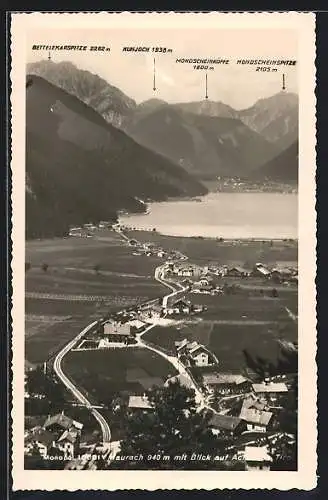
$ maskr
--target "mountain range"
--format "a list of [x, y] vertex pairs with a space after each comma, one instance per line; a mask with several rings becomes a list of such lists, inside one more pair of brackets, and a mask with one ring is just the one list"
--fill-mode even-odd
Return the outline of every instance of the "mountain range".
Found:
[[28, 64], [28, 73], [39, 75], [59, 87], [74, 95], [97, 111], [107, 122], [124, 131], [140, 144], [184, 167], [187, 171], [203, 180], [223, 176], [253, 178], [258, 173], [261, 179], [260, 167], [277, 157], [298, 139], [298, 95], [287, 92], [280, 92], [268, 98], [258, 100], [253, 106], [243, 110], [236, 110], [222, 102], [206, 101], [173, 104], [154, 98], [137, 105], [135, 101], [101, 78], [87, 71], [81, 70], [69, 62], [40, 61]]
[[74, 96], [36, 75], [28, 75], [26, 90], [26, 231], [27, 237], [41, 237], [65, 234], [69, 226], [90, 221], [115, 220], [118, 209], [126, 209], [135, 211], [143, 210], [143, 204], [138, 200], [162, 200], [175, 196], [193, 196], [205, 194], [207, 189], [184, 170], [167, 159], [143, 147], [104, 119], [100, 114]]

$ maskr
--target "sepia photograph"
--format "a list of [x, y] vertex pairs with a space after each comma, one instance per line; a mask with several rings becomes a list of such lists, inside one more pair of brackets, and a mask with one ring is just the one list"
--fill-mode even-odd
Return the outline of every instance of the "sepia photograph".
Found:
[[[100, 471], [198, 471], [226, 472], [270, 474], [300, 471], [300, 362], [299, 350], [304, 338], [301, 290], [308, 290], [315, 312], [314, 275], [307, 275], [313, 282], [299, 290], [301, 242], [301, 153], [306, 146], [300, 110], [313, 89], [302, 93], [300, 28], [255, 25], [183, 26], [162, 22], [162, 26], [149, 22], [144, 29], [129, 23], [107, 28], [93, 17], [89, 27], [57, 22], [42, 23], [42, 14], [36, 26], [26, 24], [24, 57], [20, 65], [24, 105], [20, 123], [25, 137], [19, 176], [24, 179], [22, 208], [25, 274], [21, 281], [24, 336], [20, 336], [24, 392], [20, 392], [22, 466], [27, 475], [33, 471]], [[315, 155], [302, 168], [315, 176]], [[314, 211], [314, 190], [308, 204], [309, 221]], [[315, 347], [315, 325], [312, 332], [304, 331]], [[315, 221], [311, 233], [306, 230], [305, 238], [315, 238]], [[316, 132], [307, 144], [310, 154]]]

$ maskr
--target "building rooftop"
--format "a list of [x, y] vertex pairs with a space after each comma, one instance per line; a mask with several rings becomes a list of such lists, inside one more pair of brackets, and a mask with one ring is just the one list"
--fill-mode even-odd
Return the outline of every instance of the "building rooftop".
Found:
[[68, 429], [73, 426], [81, 430], [83, 426], [84, 425], [72, 419], [63, 413], [59, 413], [57, 414], [52, 416], [48, 416], [43, 426], [45, 428], [56, 424], [64, 429]]
[[176, 383], [176, 382], [180, 383], [181, 386], [188, 388], [194, 389], [193, 383], [192, 382], [190, 378], [183, 374], [178, 374], [178, 375], [171, 377], [168, 379], [166, 381], [164, 385], [167, 387], [169, 384], [170, 383]]
[[266, 446], [262, 447], [246, 446], [245, 448], [245, 452], [244, 456], [246, 461], [255, 462], [270, 462], [272, 461], [272, 457], [268, 454], [268, 449]]
[[258, 410], [254, 408], [242, 408], [240, 415], [240, 418], [250, 423], [264, 425], [268, 425], [271, 419], [273, 414], [269, 412]]
[[232, 431], [240, 424], [241, 420], [241, 418], [230, 416], [224, 415], [214, 414], [210, 421], [210, 426], [219, 429], [227, 430]]
[[247, 381], [248, 379], [239, 374], [221, 373], [212, 373], [208, 374], [204, 374], [203, 376], [203, 380], [205, 384], [211, 384], [215, 385], [216, 384], [237, 384], [237, 385]]
[[278, 383], [270, 382], [272, 383], [253, 384], [252, 387], [254, 392], [257, 393], [272, 393], [270, 392], [281, 393], [288, 392], [288, 389], [285, 383]]
[[136, 320], [132, 320], [128, 322], [129, 325], [138, 329], [142, 328], [142, 327], [146, 326], [146, 323], [143, 322], [139, 320], [135, 319]]
[[148, 397], [144, 396], [130, 396], [129, 399], [128, 407], [131, 408], [145, 409], [149, 409], [153, 407], [152, 406], [149, 401]]
[[246, 410], [250, 408], [255, 408], [255, 409], [263, 411], [266, 407], [268, 405], [264, 402], [259, 401], [254, 395], [252, 397], [252, 395], [247, 398], [244, 399], [242, 406], [242, 410]]

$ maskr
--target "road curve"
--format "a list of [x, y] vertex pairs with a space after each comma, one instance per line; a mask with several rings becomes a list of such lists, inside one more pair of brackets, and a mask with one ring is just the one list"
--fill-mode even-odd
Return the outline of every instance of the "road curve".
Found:
[[[195, 399], [199, 406], [199, 410], [206, 407], [206, 399], [185, 367], [177, 357], [168, 355], [162, 351], [153, 346], [149, 345], [145, 342], [142, 339], [143, 334], [155, 327], [157, 323], [155, 323], [145, 329], [138, 337], [138, 341], [139, 345], [156, 353], [166, 359], [177, 370], [180, 375], [184, 375], [187, 379], [188, 378], [195, 392]], [[162, 272], [163, 270], [161, 265], [155, 269], [154, 275], [156, 280], [172, 290], [173, 292], [163, 297], [163, 307], [167, 307], [167, 302], [169, 298], [174, 296], [183, 291], [187, 291], [188, 287], [183, 287], [179, 282], [174, 284], [179, 288], [175, 288], [172, 284], [168, 282], [163, 278]]]
[[[98, 410], [93, 407], [91, 403], [64, 373], [61, 366], [63, 358], [84, 335], [93, 327], [97, 324], [96, 320], [85, 328], [73, 339], [67, 344], [63, 348], [56, 356], [53, 367], [56, 374], [61, 381], [80, 403], [90, 410], [92, 414], [99, 424], [101, 428], [103, 436], [103, 443], [109, 443], [111, 439], [111, 432], [108, 423]], [[205, 401], [203, 395], [182, 363], [176, 357], [167, 355], [153, 347], [149, 346], [140, 339], [141, 335], [155, 326], [156, 323], [147, 328], [142, 334], [138, 336], [138, 343], [146, 348], [155, 352], [166, 359], [174, 366], [179, 373], [184, 375], [189, 378], [195, 391], [197, 400], [201, 407], [204, 407]], [[171, 293], [163, 297], [162, 306], [166, 308], [168, 299], [182, 292], [187, 291], [188, 287], [184, 287], [179, 283], [171, 284], [163, 278], [163, 266], [159, 266], [155, 269], [154, 276], [156, 280], [171, 290]], [[125, 240], [129, 239], [122, 233], [120, 233]]]
[[97, 420], [101, 428], [103, 436], [103, 443], [110, 442], [111, 437], [111, 433], [108, 424], [103, 416], [97, 410], [93, 408], [91, 403], [81, 392], [67, 376], [63, 372], [61, 364], [64, 357], [72, 348], [76, 343], [79, 340], [93, 327], [97, 324], [96, 320], [81, 331], [74, 339], [64, 346], [64, 347], [56, 356], [53, 367], [56, 374], [61, 381], [80, 403], [90, 410], [95, 419]]

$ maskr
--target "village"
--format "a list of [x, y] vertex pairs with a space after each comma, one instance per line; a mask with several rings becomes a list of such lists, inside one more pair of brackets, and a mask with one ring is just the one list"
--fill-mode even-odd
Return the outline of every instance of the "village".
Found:
[[[268, 453], [268, 442], [274, 443], [285, 439], [290, 444], [295, 443], [295, 436], [280, 430], [279, 415], [284, 406], [294, 379], [286, 374], [253, 378], [241, 373], [226, 373], [221, 370], [219, 357], [200, 342], [186, 338], [174, 342], [174, 351], [168, 351], [147, 341], [146, 333], [156, 326], [178, 320], [182, 322], [190, 317], [206, 317], [207, 306], [196, 301], [203, 295], [218, 296], [238, 293], [277, 296], [279, 286], [297, 286], [298, 272], [296, 267], [270, 267], [258, 262], [250, 269], [237, 265], [202, 265], [190, 263], [187, 257], [178, 251], [166, 251], [152, 243], [141, 243], [134, 239], [130, 239], [122, 232], [124, 243], [130, 247], [133, 255], [157, 256], [163, 262], [155, 269], [155, 279], [171, 289], [171, 293], [163, 298], [153, 300], [106, 315], [95, 322], [92, 327], [72, 345], [71, 352], [148, 348], [162, 355], [178, 368], [178, 374], [167, 378], [164, 387], [174, 382], [197, 392], [199, 409], [206, 409], [211, 412], [210, 427], [213, 435], [227, 436], [234, 441], [227, 450], [229, 456], [238, 454], [245, 470], [270, 470], [272, 458]], [[64, 463], [65, 468], [99, 468], [99, 461], [89, 459], [98, 452], [109, 467], [113, 456], [119, 454], [119, 442], [89, 444], [82, 439], [83, 424], [62, 412], [49, 416], [42, 425], [34, 427], [25, 433], [25, 456], [30, 457], [37, 452], [44, 458], [55, 456]], [[153, 408], [145, 391], [128, 395], [127, 412], [152, 412]], [[70, 236], [86, 235], [95, 228], [87, 224], [83, 228], [71, 229]], [[99, 226], [107, 227], [107, 223], [103, 222]], [[33, 397], [26, 392], [25, 398]], [[36, 397], [47, 397], [42, 394]]]

